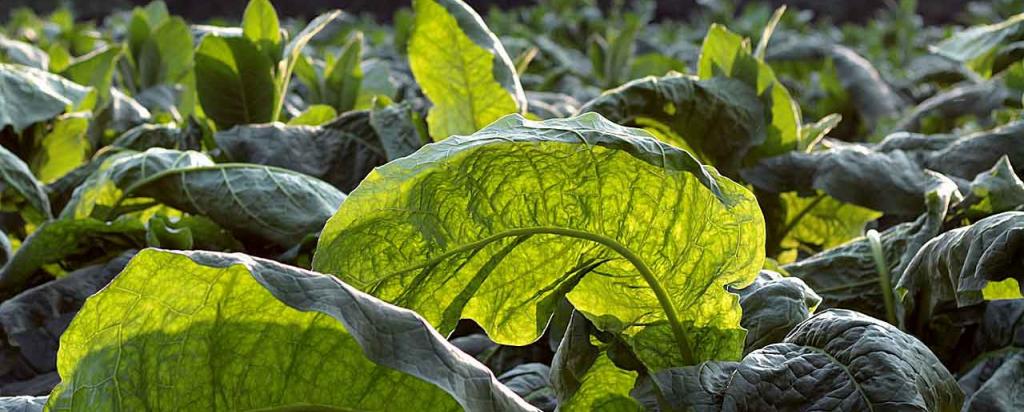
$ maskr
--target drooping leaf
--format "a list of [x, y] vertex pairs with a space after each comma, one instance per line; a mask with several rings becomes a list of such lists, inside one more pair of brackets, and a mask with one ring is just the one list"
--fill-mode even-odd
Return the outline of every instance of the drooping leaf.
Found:
[[[383, 299], [416, 310], [442, 331], [450, 331], [460, 318], [474, 319], [500, 344], [524, 345], [538, 339], [559, 298], [564, 295], [602, 330], [622, 335], [644, 362], [653, 367], [693, 363], [703, 359], [736, 358], [743, 349], [736, 296], [724, 291], [724, 285], [751, 282], [763, 259], [763, 221], [751, 194], [735, 183], [702, 166], [686, 152], [655, 140], [641, 130], [621, 127], [595, 114], [537, 122], [510, 115], [472, 136], [449, 139], [373, 170], [324, 228], [314, 260], [314, 268], [337, 275]], [[371, 242], [367, 239], [405, 239], [400, 242]]]
[[272, 69], [276, 62], [271, 61], [266, 55], [260, 53], [256, 46], [248, 39], [207, 35], [196, 50], [195, 59], [195, 68], [198, 96], [204, 112], [217, 123], [218, 128], [225, 129], [240, 124], [273, 122], [274, 105], [279, 92], [275, 85]]
[[[743, 178], [758, 188], [773, 193], [793, 191], [810, 194], [821, 191], [838, 200], [891, 214], [915, 215], [923, 211], [925, 195], [935, 183], [949, 178], [923, 169], [910, 154], [902, 150], [878, 151], [866, 146], [842, 145], [825, 151], [809, 153], [793, 152], [780, 156], [762, 160], [757, 165], [740, 171]], [[886, 196], [877, 196], [880, 191]]]
[[[60, 214], [60, 219], [83, 219], [88, 218], [109, 219], [115, 217], [114, 206], [128, 206], [122, 199], [125, 195], [125, 189], [164, 171], [179, 168], [204, 167], [215, 165], [206, 154], [190, 151], [182, 151], [153, 148], [141, 153], [130, 152], [117, 154], [106, 160], [80, 185], [76, 188], [68, 204]], [[143, 133], [150, 128], [146, 127], [138, 130]]]
[[433, 104], [427, 119], [433, 141], [439, 141], [453, 135], [469, 135], [505, 115], [526, 111], [526, 98], [511, 60], [498, 39], [487, 27], [479, 15], [461, 0], [414, 0], [415, 24], [409, 40], [408, 52], [411, 69], [423, 92]]
[[[863, 236], [847, 243], [781, 267], [791, 275], [800, 278], [822, 298], [822, 307], [852, 309], [872, 316], [886, 317], [885, 309], [881, 304], [885, 294], [894, 292], [882, 290], [878, 263], [872, 254], [872, 242]], [[892, 274], [902, 273], [921, 247], [941, 231], [949, 207], [957, 194], [955, 185], [947, 180], [944, 184], [934, 187], [927, 196], [927, 213], [921, 215], [915, 221], [899, 224], [883, 231], [879, 237], [879, 247], [882, 251], [886, 269]]]
[[[931, 117], [949, 120], [954, 120], [962, 116], [971, 115], [981, 117], [988, 116], [992, 111], [1004, 106], [1004, 102], [1014, 96], [1012, 92], [996, 81], [988, 81], [983, 83], [958, 86], [935, 95], [913, 107], [892, 129], [892, 131], [920, 131], [922, 127], [922, 122]], [[945, 132], [948, 130], [938, 130], [938, 132]], [[933, 130], [925, 130], [929, 132], [936, 132]]]
[[[1024, 279], [1019, 258], [1024, 247], [1024, 212], [1004, 212], [981, 220], [971, 225], [950, 230], [924, 244], [894, 285], [902, 291], [901, 308], [908, 325], [923, 325], [941, 305], [951, 304], [958, 308], [977, 304], [983, 301], [983, 290], [991, 282], [1012, 278], [1020, 284]], [[1018, 299], [1024, 291], [1018, 290]]]
[[542, 411], [553, 412], [558, 407], [549, 378], [550, 368], [544, 363], [526, 363], [518, 366], [500, 375], [497, 379], [512, 391], [528, 402]]
[[247, 410], [271, 407], [300, 407], [339, 410], [461, 410], [535, 411], [503, 386], [483, 366], [455, 349], [415, 313], [381, 302], [330, 277], [246, 255], [208, 252], [174, 252], [148, 249], [139, 253], [109, 287], [88, 300], [61, 339], [58, 369], [63, 380], [50, 396], [48, 408], [97, 411], [131, 408], [174, 410], [198, 408], [208, 410]]
[[970, 192], [965, 198], [960, 207], [969, 209], [969, 213], [978, 216], [994, 214], [1015, 209], [1024, 205], [1024, 183], [1016, 174], [1007, 156], [1003, 156], [990, 170], [977, 175], [970, 184]]
[[10, 125], [17, 134], [33, 123], [48, 120], [70, 109], [81, 108], [88, 104], [91, 89], [45, 71], [25, 66], [6, 64], [0, 64], [0, 128]]
[[782, 342], [788, 333], [798, 324], [809, 318], [822, 299], [799, 278], [791, 277], [783, 277], [774, 271], [762, 270], [754, 282], [745, 288], [735, 290], [740, 296], [740, 303], [743, 313], [741, 324], [747, 331], [744, 354], [774, 343]]
[[32, 173], [27, 164], [5, 148], [0, 147], [0, 175], [6, 188], [17, 193], [33, 208], [44, 217], [48, 218], [52, 217], [52, 213], [49, 200], [43, 186]]
[[769, 60], [778, 61], [830, 59], [841, 86], [848, 96], [857, 113], [867, 124], [869, 131], [874, 129], [879, 122], [899, 114], [906, 104], [893, 88], [886, 81], [872, 63], [852, 49], [846, 46], [817, 38], [802, 38], [782, 45], [769, 54]]
[[650, 77], [634, 80], [607, 92], [580, 107], [580, 113], [596, 112], [619, 124], [647, 128], [668, 143], [692, 150], [698, 158], [715, 166], [733, 177], [747, 156], [766, 139], [765, 111], [753, 89], [739, 80], [724, 78], [701, 80], [691, 76], [671, 74], [660, 78]]
[[660, 386], [669, 403], [700, 410], [870, 410], [959, 411], [963, 400], [963, 394], [953, 377], [921, 341], [886, 323], [852, 311], [832, 309], [818, 314], [799, 325], [780, 343], [770, 345], [749, 354], [739, 363], [712, 362], [703, 366], [657, 372], [653, 383]]
[[346, 113], [332, 122], [321, 126], [291, 126], [279, 124], [240, 126], [215, 134], [218, 146], [231, 161], [275, 166], [297, 171], [323, 180], [346, 192], [352, 190], [374, 167], [384, 164], [388, 160], [378, 136], [372, 127], [370, 113], [364, 111]]
[[18, 64], [32, 67], [43, 70], [47, 70], [49, 66], [50, 60], [49, 55], [44, 51], [29, 43], [24, 42], [7, 38], [6, 36], [0, 35], [0, 56], [6, 57], [7, 61]]
[[0, 304], [0, 329], [6, 340], [0, 344], [0, 351], [6, 350], [23, 361], [36, 372], [44, 373], [56, 370], [56, 359], [60, 336], [88, 297], [102, 288], [122, 270], [136, 251], [131, 250], [105, 263], [87, 266], [69, 273], [65, 276], [27, 290]]

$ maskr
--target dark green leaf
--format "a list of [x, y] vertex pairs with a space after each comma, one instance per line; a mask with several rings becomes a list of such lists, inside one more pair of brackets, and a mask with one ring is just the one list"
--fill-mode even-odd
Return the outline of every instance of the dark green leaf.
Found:
[[0, 64], [0, 129], [9, 125], [18, 133], [31, 124], [51, 119], [67, 110], [88, 104], [91, 89], [72, 82], [54, 74], [25, 66]]
[[765, 110], [753, 89], [739, 80], [724, 78], [699, 80], [695, 77], [672, 74], [660, 78], [650, 77], [634, 80], [607, 92], [580, 107], [580, 113], [597, 112], [619, 124], [647, 128], [651, 133], [670, 144], [693, 151], [698, 158], [715, 166], [728, 175], [734, 176], [748, 154], [766, 140]]
[[205, 113], [217, 123], [218, 128], [225, 129], [241, 124], [269, 122], [275, 120], [273, 116], [278, 90], [275, 85], [273, 68], [276, 63], [260, 52], [252, 42], [246, 38], [230, 38], [213, 35], [206, 35], [200, 44], [195, 55], [195, 68], [198, 96]]
[[215, 134], [215, 139], [226, 158], [232, 161], [281, 167], [309, 175], [325, 181], [346, 192], [351, 191], [374, 167], [384, 164], [388, 160], [377, 134], [370, 125], [370, 112], [348, 112], [334, 121], [322, 126], [291, 126], [279, 124], [240, 126]]

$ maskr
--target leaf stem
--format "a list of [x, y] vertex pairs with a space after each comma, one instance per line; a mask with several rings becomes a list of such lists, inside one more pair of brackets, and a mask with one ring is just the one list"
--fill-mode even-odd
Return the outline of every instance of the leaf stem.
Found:
[[871, 229], [866, 234], [871, 250], [872, 256], [877, 268], [879, 277], [879, 282], [882, 292], [885, 309], [888, 322], [893, 325], [897, 325], [893, 292], [892, 288], [890, 272], [886, 261], [882, 247], [879, 233], [875, 230]]

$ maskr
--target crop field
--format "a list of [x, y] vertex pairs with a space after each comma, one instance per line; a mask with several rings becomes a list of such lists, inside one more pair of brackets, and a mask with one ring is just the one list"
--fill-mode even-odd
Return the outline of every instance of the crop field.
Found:
[[755, 1], [702, 0], [684, 17], [666, 18], [651, 1], [544, 0], [519, 8], [476, 9], [461, 0], [413, 0], [385, 18], [338, 8], [307, 17], [281, 15], [270, 0], [249, 0], [242, 15], [187, 21], [160, 0], [91, 20], [75, 16], [73, 4], [45, 12], [15, 7], [0, 20], [0, 412], [75, 411], [904, 411], [1024, 411], [1024, 183], [1018, 170], [1024, 170], [1024, 1], [971, 2], [945, 21], [927, 21], [914, 0], [895, 0], [856, 21]]

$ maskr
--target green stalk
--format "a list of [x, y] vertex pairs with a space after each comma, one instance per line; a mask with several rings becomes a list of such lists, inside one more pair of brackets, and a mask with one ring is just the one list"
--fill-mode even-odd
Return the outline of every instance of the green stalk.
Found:
[[873, 259], [876, 265], [879, 276], [879, 283], [881, 288], [888, 322], [893, 325], [897, 325], [893, 292], [890, 272], [888, 268], [882, 247], [879, 233], [873, 229], [867, 232], [866, 236], [869, 242]]

